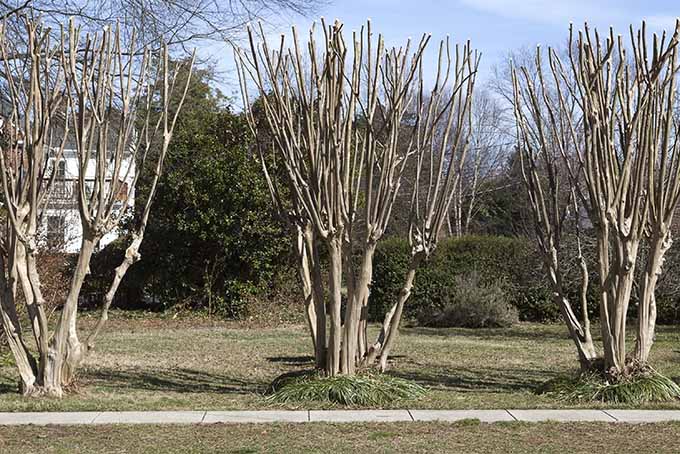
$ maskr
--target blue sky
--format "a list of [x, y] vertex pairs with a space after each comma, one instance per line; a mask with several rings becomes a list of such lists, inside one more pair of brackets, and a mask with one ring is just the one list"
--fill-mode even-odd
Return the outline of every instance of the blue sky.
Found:
[[[344, 22], [347, 30], [357, 29], [370, 17], [375, 30], [384, 34], [387, 44], [401, 44], [409, 37], [418, 38], [425, 32], [432, 33], [431, 49], [435, 48], [437, 42], [448, 34], [454, 42], [462, 42], [469, 38], [473, 45], [483, 53], [479, 77], [482, 81], [488, 78], [492, 69], [510, 50], [538, 45], [559, 45], [566, 42], [570, 21], [580, 28], [586, 19], [591, 26], [604, 27], [613, 26], [618, 33], [627, 33], [628, 25], [632, 23], [638, 25], [642, 19], [646, 19], [651, 30], [672, 30], [676, 16], [680, 16], [680, 4], [675, 0], [653, 0], [649, 1], [617, 0], [423, 0], [400, 1], [379, 0], [332, 0], [316, 14], [330, 21], [337, 18]], [[233, 66], [231, 54], [224, 45], [216, 45], [202, 51], [207, 55], [219, 55], [218, 69], [225, 74], [224, 91], [229, 95], [234, 95], [235, 86], [230, 81], [229, 73]], [[302, 30], [308, 29], [314, 19], [291, 16], [280, 16], [270, 26], [273, 37], [295, 25]]]

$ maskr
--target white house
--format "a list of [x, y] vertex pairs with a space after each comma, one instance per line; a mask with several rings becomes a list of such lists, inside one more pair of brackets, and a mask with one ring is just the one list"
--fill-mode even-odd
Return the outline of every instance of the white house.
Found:
[[[48, 165], [53, 169], [56, 164], [56, 174], [54, 182], [49, 194], [46, 206], [42, 214], [40, 230], [43, 234], [42, 245], [47, 248], [69, 253], [75, 253], [79, 251], [83, 233], [78, 205], [78, 188], [79, 161], [75, 149], [65, 149], [61, 158], [57, 163], [56, 158], [51, 157]], [[131, 151], [123, 159], [119, 173], [121, 179], [125, 183], [119, 197], [118, 208], [114, 203], [114, 210], [122, 208], [125, 195], [132, 187], [128, 207], [134, 207], [134, 190], [133, 185], [136, 169]], [[96, 161], [94, 157], [89, 160], [85, 174], [85, 183], [86, 193], [90, 194], [95, 182], [96, 168]], [[113, 241], [120, 235], [120, 231], [114, 229], [102, 238], [100, 242], [100, 247], [104, 247]], [[110, 184], [113, 173], [113, 164], [110, 162], [106, 177], [106, 184]], [[46, 172], [47, 179], [51, 172]]]

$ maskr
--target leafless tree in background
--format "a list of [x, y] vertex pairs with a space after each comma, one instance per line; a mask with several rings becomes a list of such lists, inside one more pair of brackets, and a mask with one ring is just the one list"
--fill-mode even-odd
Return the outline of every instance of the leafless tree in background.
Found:
[[500, 190], [498, 177], [503, 174], [505, 163], [508, 157], [506, 153], [511, 136], [506, 129], [507, 124], [504, 117], [504, 109], [498, 100], [489, 91], [480, 91], [475, 94], [472, 110], [472, 120], [470, 146], [463, 163], [456, 193], [453, 199], [447, 226], [449, 236], [459, 237], [470, 234], [473, 222], [485, 204], [487, 196], [496, 190]]
[[182, 50], [189, 54], [197, 41], [213, 40], [230, 41], [239, 37], [246, 23], [256, 18], [265, 19], [272, 18], [277, 14], [288, 12], [299, 14], [308, 14], [323, 4], [323, 0], [151, 0], [144, 1], [127, 0], [4, 0], [0, 2], [0, 16], [17, 17], [14, 13], [32, 10], [34, 14], [39, 15], [45, 24], [58, 31], [60, 24], [75, 16], [84, 30], [93, 32], [116, 23], [121, 24], [121, 38], [126, 44], [134, 33], [138, 49], [164, 42], [172, 49]]

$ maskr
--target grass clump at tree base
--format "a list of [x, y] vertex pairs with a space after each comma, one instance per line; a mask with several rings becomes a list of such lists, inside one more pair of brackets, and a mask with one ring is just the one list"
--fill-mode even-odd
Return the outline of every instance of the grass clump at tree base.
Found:
[[398, 400], [418, 398], [426, 394], [427, 390], [423, 387], [411, 381], [385, 374], [371, 373], [363, 373], [351, 376], [341, 375], [330, 377], [325, 376], [317, 371], [303, 371], [280, 376], [271, 384], [266, 400], [277, 403], [304, 402], [329, 402], [349, 406], [378, 406], [387, 404]]
[[604, 373], [597, 371], [582, 373], [576, 376], [558, 377], [547, 382], [538, 390], [538, 394], [546, 394], [561, 400], [576, 402], [588, 402], [597, 401], [616, 404], [637, 404], [676, 401], [680, 399], [680, 386], [670, 378], [657, 372], [649, 366], [642, 366], [630, 373], [617, 379], [607, 378]]

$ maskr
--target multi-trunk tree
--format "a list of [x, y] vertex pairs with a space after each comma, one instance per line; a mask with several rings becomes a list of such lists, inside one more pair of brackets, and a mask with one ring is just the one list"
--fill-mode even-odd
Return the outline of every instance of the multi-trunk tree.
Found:
[[[412, 286], [416, 267], [434, 246], [447, 213], [460, 170], [460, 158], [468, 145], [470, 104], [478, 57], [467, 44], [452, 51], [447, 41], [440, 46], [439, 73], [432, 94], [426, 90], [421, 61], [430, 36], [424, 35], [414, 47], [410, 41], [403, 47], [386, 49], [382, 35], [374, 36], [370, 24], [353, 33], [350, 47], [345, 42], [342, 23], [328, 25], [322, 21], [322, 43], [312, 28], [304, 48], [293, 29], [293, 46], [287, 48], [284, 38], [272, 49], [261, 28], [258, 36], [251, 31], [249, 50], [235, 50], [247, 115], [260, 149], [260, 155], [274, 201], [295, 232], [307, 312], [316, 352], [316, 365], [329, 375], [354, 374], [359, 366], [371, 364], [380, 355], [383, 369], [398, 327], [399, 315]], [[385, 233], [408, 166], [414, 162], [417, 167], [413, 193], [411, 232], [414, 260], [402, 292], [379, 341], [368, 345], [366, 316], [370, 297], [373, 258], [376, 246]], [[324, 278], [320, 258], [322, 252], [329, 262]], [[251, 103], [250, 86], [256, 87], [257, 104]], [[255, 117], [255, 104], [264, 120]]]
[[[671, 225], [680, 195], [680, 149], [678, 143], [676, 88], [679, 24], [671, 36], [648, 36], [644, 22], [640, 31], [631, 29], [629, 42], [611, 31], [604, 37], [586, 27], [584, 31], [571, 34], [567, 62], [552, 49], [548, 50], [548, 69], [544, 69], [541, 50], [537, 50], [535, 79], [525, 67], [513, 72], [514, 102], [518, 131], [518, 144], [537, 234], [555, 296], [576, 346], [583, 370], [592, 367], [599, 355], [593, 343], [586, 310], [587, 270], [582, 259], [581, 320], [577, 317], [564, 291], [561, 263], [564, 259], [560, 245], [563, 233], [570, 224], [577, 233], [581, 214], [586, 216], [597, 240], [599, 306], [604, 372], [613, 379], [635, 373], [647, 365], [654, 334], [656, 313], [654, 292], [665, 254], [671, 244]], [[636, 298], [638, 321], [635, 349], [630, 353], [626, 347], [626, 328], [629, 305]], [[643, 244], [650, 249], [646, 260], [639, 264]], [[636, 284], [636, 271], [642, 277]]]
[[[147, 49], [137, 58], [132, 37], [129, 47], [122, 47], [119, 29], [108, 28], [97, 34], [83, 34], [73, 21], [63, 28], [58, 42], [52, 42], [52, 32], [32, 17], [20, 16], [13, 23], [19, 25], [26, 38], [25, 44], [11, 39], [5, 28], [0, 35], [0, 56], [3, 67], [1, 78], [9, 98], [3, 109], [3, 134], [0, 155], [4, 207], [8, 216], [3, 233], [4, 251], [2, 262], [0, 304], [3, 326], [20, 375], [20, 386], [23, 394], [61, 396], [73, 378], [87, 350], [79, 340], [77, 323], [78, 299], [93, 254], [103, 236], [117, 228], [133, 199], [135, 185], [144, 169], [152, 169], [154, 184], [144, 204], [143, 215], [134, 232], [124, 260], [116, 270], [114, 279], [104, 301], [102, 319], [87, 341], [92, 345], [106, 318], [106, 311], [125, 272], [137, 260], [157, 182], [187, 87], [176, 87], [175, 70], [169, 66], [167, 48], [153, 53]], [[75, 195], [83, 234], [77, 261], [70, 280], [70, 285], [53, 329], [48, 324], [37, 265], [39, 246], [39, 225], [49, 201], [59, 164], [66, 150], [75, 154], [77, 163]], [[20, 288], [38, 353], [34, 355], [21, 327], [17, 297]], [[180, 93], [179, 106], [172, 117], [168, 113], [173, 91]]]

